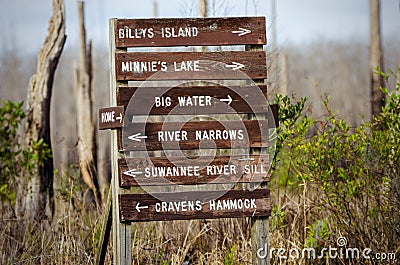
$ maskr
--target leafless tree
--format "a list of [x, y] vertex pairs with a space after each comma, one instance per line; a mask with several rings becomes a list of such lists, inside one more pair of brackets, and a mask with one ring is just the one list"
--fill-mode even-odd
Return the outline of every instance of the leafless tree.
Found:
[[[63, 0], [53, 0], [53, 14], [49, 22], [48, 34], [38, 56], [38, 60], [36, 73], [31, 77], [28, 89], [27, 102], [27, 117], [25, 127], [25, 145], [27, 149], [37, 142], [42, 139], [45, 144], [51, 149], [50, 126], [50, 105], [52, 94], [54, 77], [61, 54], [66, 40], [65, 29], [65, 17], [64, 4]], [[50, 210], [51, 214], [54, 214], [53, 181], [53, 158], [48, 158], [43, 165], [36, 165], [33, 176], [29, 176], [28, 190], [25, 200], [25, 205], [22, 205], [25, 209], [26, 216], [33, 218], [39, 218], [46, 214], [46, 209]]]
[[[86, 31], [84, 21], [84, 1], [78, 1], [78, 14], [80, 30], [80, 39], [79, 52], [80, 56], [78, 69], [76, 71], [76, 79], [77, 111], [78, 137], [78, 142], [79, 164], [81, 175], [84, 181], [90, 189], [85, 194], [87, 198], [94, 198], [88, 195], [93, 195], [97, 205], [100, 206], [99, 191], [99, 187], [97, 175], [97, 162], [96, 141], [96, 137], [93, 107], [93, 88], [92, 55], [92, 49], [90, 44], [87, 48], [86, 39]], [[91, 201], [89, 200], [85, 199], [85, 201]]]
[[383, 57], [381, 39], [380, 14], [380, 0], [370, 0], [370, 76], [371, 84], [370, 88], [371, 106], [371, 113], [372, 117], [379, 114], [384, 103], [384, 95], [379, 88], [384, 86], [384, 81], [383, 77], [375, 73], [375, 70], [378, 66], [379, 70], [383, 70]]

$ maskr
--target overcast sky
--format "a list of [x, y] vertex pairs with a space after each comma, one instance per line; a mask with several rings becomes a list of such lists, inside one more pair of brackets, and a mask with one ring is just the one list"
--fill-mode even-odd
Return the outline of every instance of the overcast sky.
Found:
[[[275, 20], [271, 16], [271, 0], [209, 0], [210, 6], [209, 16], [266, 16], [269, 27], [271, 22], [276, 22], [277, 28], [279, 45], [302, 45], [320, 39], [339, 41], [354, 39], [361, 39], [367, 41], [369, 36], [369, 0], [277, 0], [277, 16]], [[22, 52], [37, 52], [44, 40], [48, 24], [48, 20], [51, 15], [51, 0], [0, 0], [0, 45], [8, 47], [12, 44], [17, 49]], [[86, 0], [86, 9], [87, 37], [93, 40], [95, 47], [108, 47], [108, 19], [113, 17], [122, 18], [147, 18], [153, 16], [153, 0]], [[394, 38], [400, 41], [400, 0], [381, 0], [382, 6], [382, 27], [384, 39]], [[158, 0], [158, 17], [197, 17], [197, 0]], [[65, 0], [66, 6], [67, 36], [68, 34], [67, 47], [73, 46], [77, 39], [77, 0]], [[269, 28], [267, 37], [271, 39], [270, 32]]]

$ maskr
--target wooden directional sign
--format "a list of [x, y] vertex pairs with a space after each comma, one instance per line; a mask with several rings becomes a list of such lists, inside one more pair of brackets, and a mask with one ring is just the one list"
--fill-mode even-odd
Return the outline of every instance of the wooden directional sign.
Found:
[[228, 87], [220, 86], [207, 86], [175, 87], [171, 88], [165, 87], [119, 87], [117, 94], [117, 104], [126, 107], [132, 99], [131, 107], [128, 111], [129, 115], [141, 115], [194, 114], [202, 113], [207, 114], [223, 114], [236, 113], [240, 114], [251, 113], [268, 113], [267, 88], [264, 84], [259, 86]]
[[121, 128], [123, 124], [124, 112], [124, 106], [116, 106], [118, 107], [113, 107], [103, 108], [99, 109], [99, 130], [110, 129], [117, 128]]
[[189, 185], [213, 183], [214, 184], [230, 183], [261, 182], [269, 181], [269, 162], [268, 155], [252, 155], [248, 156], [223, 156], [211, 157], [205, 156], [189, 158], [187, 157], [172, 157], [130, 158], [118, 160], [118, 167], [120, 183], [121, 187], [139, 186], [166, 185], [172, 185], [176, 184]]
[[123, 139], [122, 139], [120, 130], [118, 140], [123, 140], [123, 144], [119, 141], [120, 150], [131, 151], [179, 150], [227, 148], [268, 147], [268, 120], [225, 121], [211, 121], [184, 122], [169, 122], [139, 123], [133, 123], [125, 125]]
[[[158, 194], [119, 194], [121, 222], [144, 221], [156, 221], [177, 220], [200, 219], [250, 217], [270, 216], [270, 193], [268, 189], [258, 189], [250, 192], [243, 190], [233, 190], [229, 191], [222, 196], [219, 197], [220, 191], [200, 191], [182, 192]], [[156, 198], [163, 198], [161, 200]]]
[[201, 18], [185, 19], [179, 18], [147, 19], [117, 19], [115, 29], [115, 39], [116, 47], [124, 48], [125, 47], [143, 47], [166, 46], [213, 45], [261, 44], [266, 44], [266, 25], [264, 17], [228, 17], [224, 18]]
[[232, 80], [255, 79], [264, 79], [267, 77], [266, 56], [265, 51], [254, 51], [250, 52], [234, 51], [228, 52], [154, 52], [150, 53], [142, 52], [115, 53], [116, 65], [116, 80], [121, 81], [163, 80], [208, 80], [219, 79]]

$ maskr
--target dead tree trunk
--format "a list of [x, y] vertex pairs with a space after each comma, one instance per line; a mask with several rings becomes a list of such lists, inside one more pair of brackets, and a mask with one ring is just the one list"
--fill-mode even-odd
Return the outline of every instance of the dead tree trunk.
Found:
[[282, 51], [279, 53], [281, 69], [279, 77], [280, 82], [279, 89], [279, 94], [284, 95], [288, 95], [289, 79], [288, 60], [288, 56], [286, 52]]
[[[41, 139], [51, 150], [50, 119], [50, 106], [55, 72], [66, 40], [65, 30], [64, 9], [64, 4], [63, 0], [53, 0], [53, 14], [49, 22], [48, 34], [38, 56], [37, 69], [36, 73], [30, 79], [27, 98], [27, 117], [25, 127], [25, 148], [30, 148]], [[54, 215], [53, 180], [53, 159], [49, 158], [43, 165], [37, 165], [29, 179], [28, 188], [23, 207], [24, 207], [26, 216], [30, 218], [35, 218], [39, 219], [46, 214], [46, 210], [49, 210], [50, 214]]]
[[[93, 108], [93, 89], [92, 58], [91, 43], [88, 49], [86, 43], [86, 33], [84, 21], [84, 1], [78, 1], [78, 12], [80, 31], [80, 40], [79, 51], [80, 57], [78, 67], [76, 71], [77, 107], [78, 142], [79, 164], [81, 175], [84, 181], [90, 189], [88, 192], [93, 192], [94, 198], [97, 206], [100, 206], [99, 192], [99, 188], [97, 176], [96, 138]], [[90, 195], [87, 192], [85, 196]]]
[[379, 115], [379, 114], [384, 103], [384, 95], [380, 89], [381, 86], [384, 87], [384, 81], [383, 77], [375, 73], [375, 68], [377, 67], [383, 72], [383, 57], [381, 41], [380, 16], [380, 0], [370, 0], [370, 75], [371, 85], [370, 89], [371, 105], [371, 113], [372, 117]]
[[[203, 17], [204, 18], [208, 16], [208, 0], [199, 0], [199, 17]], [[202, 46], [200, 49], [200, 51], [205, 52], [207, 52], [207, 46]]]
[[206, 0], [199, 0], [199, 16], [202, 17], [207, 17], [208, 15], [208, 1]]

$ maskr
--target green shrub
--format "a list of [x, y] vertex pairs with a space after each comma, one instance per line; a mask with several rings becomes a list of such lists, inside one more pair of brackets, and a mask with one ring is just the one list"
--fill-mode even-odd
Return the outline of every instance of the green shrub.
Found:
[[18, 174], [20, 169], [20, 165], [18, 161], [22, 154], [22, 150], [18, 141], [17, 132], [18, 127], [25, 116], [25, 114], [22, 109], [22, 103], [14, 103], [10, 101], [4, 101], [2, 107], [0, 107], [0, 199], [2, 202], [15, 200], [16, 195], [15, 190], [9, 189], [15, 184], [15, 178]]
[[38, 165], [42, 165], [51, 155], [51, 151], [42, 139], [34, 143], [32, 143], [29, 149], [24, 149], [20, 136], [18, 133], [18, 129], [26, 115], [22, 109], [23, 103], [15, 103], [11, 101], [4, 101], [0, 109], [0, 202], [15, 202], [17, 190], [18, 182], [25, 176], [29, 176], [33, 169]]
[[[317, 224], [323, 224], [322, 229], [329, 227], [332, 231], [325, 231], [324, 236], [318, 238], [327, 240], [324, 244], [334, 246], [339, 235], [347, 238], [348, 246], [370, 248], [374, 251], [394, 251], [399, 249], [400, 244], [400, 85], [398, 82], [393, 89], [382, 88], [387, 100], [380, 115], [356, 128], [351, 128], [347, 122], [341, 118], [329, 108], [329, 97], [324, 97], [323, 102], [327, 110], [327, 116], [321, 119], [312, 119], [302, 114], [305, 105], [303, 100], [293, 103], [286, 97], [277, 97], [278, 103], [288, 109], [280, 114], [281, 123], [278, 138], [277, 166], [271, 182], [273, 188], [284, 189], [277, 202], [284, 196], [299, 202], [297, 206], [302, 207], [302, 224], [305, 231], [299, 241], [307, 245], [313, 245]], [[286, 213], [285, 221], [289, 224], [295, 218]], [[388, 81], [391, 75], [380, 72]], [[278, 229], [285, 229], [284, 225], [274, 227]]]

